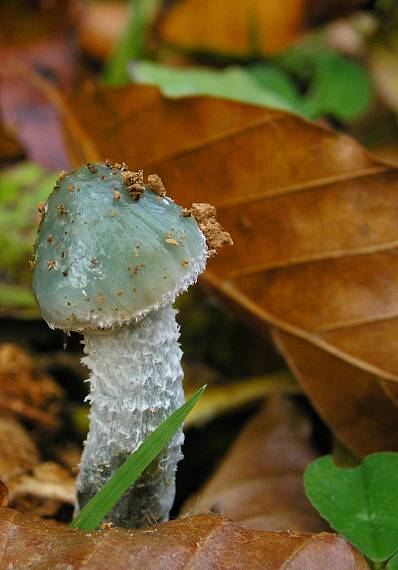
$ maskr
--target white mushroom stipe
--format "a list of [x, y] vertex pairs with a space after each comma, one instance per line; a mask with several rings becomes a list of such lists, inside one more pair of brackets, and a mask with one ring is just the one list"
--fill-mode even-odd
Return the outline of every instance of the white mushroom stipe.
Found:
[[[90, 430], [82, 457], [77, 485], [79, 503], [84, 504], [100, 489], [117, 469], [157, 426], [184, 402], [182, 383], [183, 374], [180, 362], [182, 354], [179, 344], [179, 327], [175, 318], [176, 312], [170, 304], [158, 310], [151, 312], [139, 322], [104, 334], [85, 334], [84, 350], [87, 355], [82, 361], [90, 368]], [[178, 461], [182, 458], [181, 447], [183, 440], [182, 430], [179, 430], [168, 446], [144, 473], [131, 492], [125, 494], [107, 519], [117, 526], [130, 526], [132, 519], [139, 526], [146, 526], [156, 521], [167, 520], [175, 495], [175, 473]]]

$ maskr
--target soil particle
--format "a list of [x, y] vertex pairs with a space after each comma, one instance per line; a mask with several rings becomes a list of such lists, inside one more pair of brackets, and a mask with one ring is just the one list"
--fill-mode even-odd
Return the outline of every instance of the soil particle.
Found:
[[120, 163], [116, 162], [111, 166], [116, 169], [122, 171], [128, 171], [128, 167], [127, 166], [124, 162]]
[[215, 206], [205, 203], [193, 203], [191, 209], [191, 213], [197, 222], [205, 237], [207, 245], [209, 249], [209, 256], [214, 255], [216, 249], [226, 244], [233, 245], [233, 242], [229, 233], [223, 230], [220, 224], [217, 220], [217, 214]]
[[162, 181], [160, 177], [156, 174], [150, 174], [152, 175], [148, 175], [147, 185], [150, 190], [159, 196], [163, 197], [166, 195], [166, 191]]
[[145, 188], [143, 174], [143, 170], [138, 170], [137, 172], [129, 171], [128, 170], [123, 172], [122, 177], [123, 175], [123, 180], [127, 187], [127, 190], [129, 194], [135, 201], [139, 200], [143, 193]]
[[59, 204], [56, 208], [60, 215], [62, 216], [67, 214], [67, 210], [63, 204]]
[[170, 245], [176, 246], [178, 245], [178, 241], [175, 238], [172, 233], [172, 231], [171, 231], [166, 235], [165, 242]]
[[130, 265], [128, 266], [128, 270], [130, 274], [130, 277], [138, 275], [138, 273], [140, 269], [145, 267], [145, 264], [140, 264], [138, 265]]
[[37, 206], [37, 210], [41, 216], [42, 217], [46, 212], [46, 204], [44, 202], [40, 202]]
[[89, 163], [87, 163], [87, 167], [90, 172], [94, 174], [97, 173], [97, 169], [93, 164]]

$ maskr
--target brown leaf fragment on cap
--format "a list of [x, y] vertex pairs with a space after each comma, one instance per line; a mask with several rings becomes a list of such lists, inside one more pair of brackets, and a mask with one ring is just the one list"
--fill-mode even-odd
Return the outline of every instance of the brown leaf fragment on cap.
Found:
[[229, 233], [223, 230], [220, 224], [217, 220], [217, 214], [215, 206], [205, 203], [193, 203], [191, 209], [191, 213], [197, 222], [205, 237], [207, 245], [209, 249], [209, 256], [214, 255], [216, 249], [221, 247], [226, 244], [233, 245], [233, 242]]
[[155, 193], [159, 196], [163, 197], [166, 195], [166, 191], [162, 181], [160, 177], [156, 174], [150, 174], [152, 175], [148, 175], [147, 185], [150, 190]]

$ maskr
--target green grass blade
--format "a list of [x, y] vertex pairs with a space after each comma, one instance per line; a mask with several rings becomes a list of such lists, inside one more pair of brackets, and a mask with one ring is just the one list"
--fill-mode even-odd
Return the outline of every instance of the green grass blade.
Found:
[[113, 86], [124, 85], [131, 82], [127, 70], [127, 64], [131, 61], [144, 57], [144, 50], [145, 38], [148, 28], [153, 20], [161, 4], [161, 0], [130, 0], [129, 5], [129, 10], [125, 26], [121, 36], [117, 44], [106, 65], [103, 76], [104, 83]]
[[190, 399], [174, 412], [159, 426], [125, 462], [96, 495], [89, 501], [70, 525], [70, 527], [87, 531], [92, 531], [99, 527], [105, 517], [131, 485], [136, 481], [143, 472], [168, 443], [201, 397], [206, 387], [202, 386]]

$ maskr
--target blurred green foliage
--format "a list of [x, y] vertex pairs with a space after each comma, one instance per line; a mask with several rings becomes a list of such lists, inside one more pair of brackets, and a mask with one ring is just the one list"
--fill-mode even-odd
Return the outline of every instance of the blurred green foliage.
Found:
[[132, 65], [132, 77], [137, 83], [157, 85], [164, 95], [172, 98], [198, 95], [219, 97], [247, 103], [289, 111], [301, 111], [300, 99], [294, 85], [285, 74], [270, 66], [262, 66], [261, 71], [257, 65], [254, 73], [251, 68], [246, 68], [239, 66], [230, 66], [221, 71], [210, 68], [180, 68], [168, 66], [149, 61], [141, 61]]
[[[105, 68], [104, 79], [108, 85], [124, 85], [131, 77], [136, 83], [156, 85], [166, 97], [174, 98], [199, 95], [218, 97], [293, 112], [310, 119], [315, 120], [326, 115], [343, 122], [357, 118], [366, 111], [372, 99], [372, 86], [367, 70], [362, 64], [342, 54], [337, 53], [325, 47], [324, 39], [321, 32], [310, 34], [283, 52], [265, 60], [260, 59], [257, 63], [240, 61], [225, 68], [188, 66], [184, 67], [174, 67], [154, 61], [145, 60], [147, 34], [162, 4], [161, 0], [130, 0], [128, 17], [121, 37]], [[162, 50], [151, 54], [156, 58], [161, 57]], [[226, 53], [226, 60], [233, 61]], [[210, 52], [209, 60], [213, 59]]]
[[127, 70], [128, 63], [133, 60], [143, 57], [145, 46], [146, 33], [149, 26], [153, 20], [163, 0], [129, 0], [129, 10], [124, 30], [105, 68], [103, 76], [104, 82], [108, 85], [123, 85], [129, 83], [130, 79]]
[[310, 45], [297, 45], [275, 58], [272, 62], [255, 64], [247, 67], [235, 65], [219, 70], [209, 68], [187, 67], [181, 68], [168, 66], [149, 61], [140, 61], [131, 65], [131, 76], [136, 83], [157, 85], [164, 95], [171, 98], [198, 95], [214, 96], [257, 105], [294, 112], [312, 120], [328, 115], [342, 121], [347, 121], [355, 118], [362, 114], [370, 104], [372, 97], [372, 88], [366, 69], [356, 62], [344, 56]]
[[35, 312], [35, 305], [33, 296], [30, 290], [31, 276], [29, 261], [32, 257], [32, 250], [39, 218], [37, 210], [37, 204], [46, 200], [54, 184], [55, 174], [46, 172], [40, 165], [29, 162], [20, 162], [16, 166], [3, 170], [0, 175], [0, 304], [2, 312], [14, 312], [24, 314], [31, 314]]
[[322, 44], [322, 40], [315, 36], [310, 37], [273, 58], [274, 64], [289, 74], [304, 88], [302, 103], [304, 114], [311, 119], [316, 119], [324, 115], [329, 115], [342, 121], [348, 121], [356, 118], [366, 111], [372, 100], [373, 91], [369, 75], [364, 66], [348, 57], [324, 48]]

